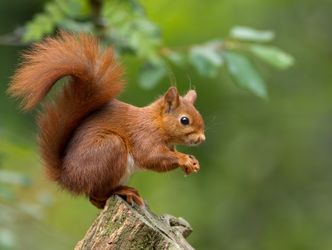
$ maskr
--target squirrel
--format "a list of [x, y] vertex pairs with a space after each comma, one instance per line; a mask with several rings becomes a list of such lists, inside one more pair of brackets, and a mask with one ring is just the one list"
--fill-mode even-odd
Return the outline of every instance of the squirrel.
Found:
[[32, 109], [44, 98], [59, 79], [65, 77], [69, 79], [51, 102], [46, 102], [38, 116], [39, 135], [38, 140], [42, 162], [45, 167], [47, 176], [64, 188], [74, 194], [87, 196], [92, 204], [102, 209], [111, 195], [117, 194], [125, 198], [127, 202], [144, 206], [144, 201], [135, 188], [125, 186], [129, 178], [136, 170], [149, 170], [164, 172], [180, 167], [187, 175], [200, 169], [198, 160], [193, 156], [176, 151], [175, 146], [179, 144], [191, 146], [201, 144], [205, 139], [203, 118], [194, 106], [197, 95], [195, 90], [189, 90], [184, 96], [180, 96], [176, 87], [170, 87], [166, 93], [147, 106], [137, 107], [116, 99], [124, 87], [123, 70], [115, 58], [115, 52], [111, 47], [102, 49], [96, 37], [82, 33], [77, 34], [61, 31], [57, 36], [47, 38], [41, 42], [34, 44], [30, 50], [23, 54], [23, 61], [13, 76], [8, 89], [9, 94], [21, 99], [21, 108], [26, 111]]

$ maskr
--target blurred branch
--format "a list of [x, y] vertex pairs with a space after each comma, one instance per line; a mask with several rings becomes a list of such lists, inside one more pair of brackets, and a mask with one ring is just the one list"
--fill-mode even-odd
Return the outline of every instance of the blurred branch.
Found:
[[26, 43], [22, 41], [22, 36], [24, 32], [24, 28], [20, 27], [22, 28], [18, 28], [13, 32], [8, 34], [2, 35], [0, 35], [0, 45], [13, 46], [21, 46], [26, 45]]
[[76, 245], [75, 250], [100, 249], [165, 249], [192, 250], [192, 248], [185, 239], [189, 236], [192, 230], [189, 224], [183, 219], [174, 217], [169, 215], [157, 216], [151, 212], [148, 208], [141, 208], [136, 205], [131, 206], [118, 196], [112, 196], [104, 209], [100, 214], [87, 232], [84, 238]]
[[228, 36], [222, 39], [218, 37], [200, 44], [190, 44], [185, 47], [171, 48], [164, 43], [159, 26], [149, 19], [142, 4], [136, 0], [121, 1], [115, 0], [49, 0], [44, 6], [44, 10], [36, 15], [19, 30], [21, 31], [13, 36], [6, 36], [0, 37], [0, 44], [13, 45], [21, 45], [25, 42], [32, 42], [41, 40], [45, 36], [53, 34], [58, 29], [64, 29], [73, 32], [86, 32], [94, 34], [106, 45], [111, 45], [120, 57], [128, 53], [140, 59], [140, 69], [137, 77], [139, 85], [146, 89], [152, 88], [168, 75], [172, 74], [171, 66], [187, 68], [192, 66], [199, 75], [208, 78], [217, 78], [221, 73], [223, 67], [232, 78], [237, 86], [250, 92], [264, 99], [268, 97], [267, 85], [255, 61], [267, 64], [279, 70], [286, 69], [294, 64], [294, 57], [277, 47], [269, 44], [274, 41], [275, 35], [272, 30], [258, 30], [248, 27], [237, 26], [232, 28]]
[[98, 37], [102, 39], [105, 37], [105, 29], [106, 25], [101, 15], [103, 3], [102, 0], [89, 0], [89, 3], [91, 7], [91, 16], [92, 22], [96, 31]]

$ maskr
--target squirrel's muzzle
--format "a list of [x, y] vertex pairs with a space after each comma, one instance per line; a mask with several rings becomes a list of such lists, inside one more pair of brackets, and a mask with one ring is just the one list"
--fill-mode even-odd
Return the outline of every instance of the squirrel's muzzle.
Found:
[[199, 144], [204, 142], [206, 138], [204, 134], [200, 134], [197, 139], [196, 142], [196, 144]]
[[202, 133], [203, 134], [198, 134], [194, 137], [196, 138], [191, 138], [190, 143], [188, 143], [189, 145], [194, 146], [198, 145], [204, 142], [206, 139], [205, 135]]

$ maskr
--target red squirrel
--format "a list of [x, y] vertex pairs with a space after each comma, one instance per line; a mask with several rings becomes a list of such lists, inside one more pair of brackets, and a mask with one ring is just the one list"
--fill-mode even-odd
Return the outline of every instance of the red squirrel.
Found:
[[57, 81], [64, 77], [69, 76], [69, 80], [57, 94], [53, 101], [47, 102], [38, 116], [39, 134], [39, 144], [42, 158], [48, 177], [72, 193], [86, 195], [96, 207], [103, 208], [108, 198], [113, 194], [117, 194], [123, 197], [130, 203], [134, 202], [144, 207], [144, 201], [135, 189], [127, 186], [126, 183], [133, 172], [140, 169], [151, 170], [161, 172], [167, 171], [180, 167], [187, 174], [199, 171], [199, 163], [195, 157], [176, 151], [175, 145], [179, 144], [192, 146], [199, 144], [205, 140], [204, 129], [204, 122], [199, 112], [195, 109], [194, 104], [197, 96], [195, 90], [189, 90], [184, 96], [180, 96], [175, 87], [170, 87], [165, 94], [146, 107], [137, 107], [120, 101], [114, 98], [122, 91], [124, 84], [122, 78], [123, 71], [116, 61], [112, 48], [102, 49], [95, 37], [85, 34], [73, 34], [61, 31], [57, 36], [45, 40], [34, 45], [31, 50], [24, 54], [22, 63], [13, 77], [8, 91], [11, 95], [22, 99], [22, 110], [29, 110], [33, 108], [42, 100]]

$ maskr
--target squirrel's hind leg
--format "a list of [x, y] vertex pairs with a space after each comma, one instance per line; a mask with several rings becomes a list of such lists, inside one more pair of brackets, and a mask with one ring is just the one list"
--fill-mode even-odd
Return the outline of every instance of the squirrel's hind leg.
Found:
[[[125, 186], [120, 186], [113, 190], [110, 196], [113, 195], [118, 195], [122, 197], [132, 206], [134, 202], [141, 207], [145, 207], [144, 201], [142, 197], [139, 194], [137, 190], [131, 187]], [[109, 197], [104, 196], [106, 197], [101, 198], [101, 197], [90, 196], [89, 199], [91, 203], [95, 206], [100, 209], [103, 209], [106, 204], [106, 202]]]
[[143, 207], [145, 206], [143, 198], [140, 196], [137, 190], [131, 187], [125, 186], [118, 186], [112, 193], [112, 194], [121, 196], [122, 197], [131, 205], [133, 205], [133, 201], [134, 202], [141, 207]]
[[103, 209], [105, 207], [107, 199], [108, 199], [108, 197], [106, 198], [107, 197], [103, 198], [99, 198], [91, 196], [90, 195], [89, 199], [92, 204], [99, 209]]
[[77, 194], [84, 194], [89, 197], [92, 204], [99, 208], [103, 208], [106, 204], [106, 200], [111, 196], [113, 192], [120, 184], [121, 179], [125, 176], [127, 170], [128, 152], [124, 142], [120, 136], [112, 133], [98, 133], [97, 135], [92, 133], [88, 134], [89, 131], [84, 134], [77, 134], [73, 140], [71, 145], [69, 145], [67, 153], [64, 159], [62, 174], [60, 182], [64, 187]]

